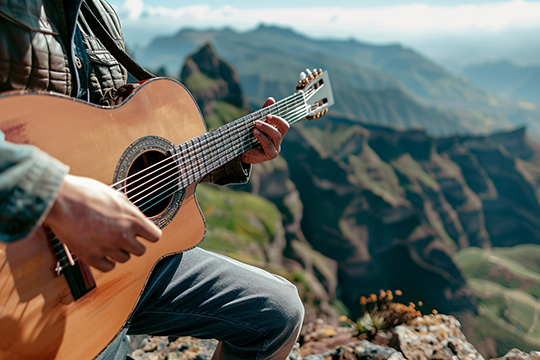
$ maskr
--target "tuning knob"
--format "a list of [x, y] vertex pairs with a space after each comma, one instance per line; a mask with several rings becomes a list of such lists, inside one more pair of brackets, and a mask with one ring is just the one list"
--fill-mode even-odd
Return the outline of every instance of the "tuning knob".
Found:
[[305, 72], [301, 72], [300, 75], [300, 80], [304, 80], [307, 76]]
[[308, 116], [304, 118], [309, 121], [314, 120], [319, 118], [327, 113], [329, 109], [327, 108], [312, 116]]

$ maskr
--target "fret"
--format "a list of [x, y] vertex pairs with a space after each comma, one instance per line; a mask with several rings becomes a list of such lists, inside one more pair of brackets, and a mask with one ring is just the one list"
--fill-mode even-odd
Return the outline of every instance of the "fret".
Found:
[[256, 121], [266, 121], [266, 114], [274, 114], [283, 118], [291, 124], [297, 121], [308, 113], [303, 93], [298, 93], [294, 95], [224, 125], [210, 132], [201, 135], [178, 146], [180, 174], [179, 179], [180, 186], [185, 187], [194, 182], [198, 181], [210, 172], [230, 161], [258, 144], [258, 140], [253, 136], [252, 130]]

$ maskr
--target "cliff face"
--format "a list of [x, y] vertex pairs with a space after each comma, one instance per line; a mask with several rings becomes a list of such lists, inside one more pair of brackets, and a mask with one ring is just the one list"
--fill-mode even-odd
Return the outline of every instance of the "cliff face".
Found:
[[[508, 247], [520, 244], [540, 244], [540, 204], [539, 200], [540, 156], [537, 145], [528, 143], [524, 128], [487, 136], [459, 136], [435, 138], [420, 130], [405, 131], [362, 123], [357, 119], [340, 116], [326, 116], [318, 120], [295, 125], [285, 137], [280, 159], [254, 166], [251, 181], [247, 184], [233, 188], [264, 197], [272, 202], [281, 215], [280, 237], [271, 236], [257, 251], [241, 256], [244, 261], [256, 257], [258, 264], [286, 275], [299, 286], [307, 308], [308, 320], [321, 315], [329, 320], [343, 301], [354, 319], [360, 312], [359, 297], [383, 289], [403, 289], [403, 301], [423, 301], [425, 310], [456, 314], [473, 331], [484, 332], [475, 339], [484, 353], [493, 356], [509, 351], [508, 344], [493, 334], [482, 330], [488, 322], [491, 328], [514, 327], [518, 324], [507, 307], [498, 312], [487, 312], [491, 305], [482, 291], [487, 285], [476, 280], [502, 282], [500, 272], [488, 269], [488, 280], [468, 267], [467, 256], [457, 256], [472, 247], [488, 253], [492, 247]], [[232, 119], [233, 114], [246, 114], [241, 93], [234, 90], [238, 84], [231, 70], [207, 46], [187, 60], [182, 75], [207, 118], [217, 125]], [[528, 287], [537, 280], [531, 275], [526, 282]], [[536, 300], [540, 295], [528, 292]], [[534, 343], [524, 343], [525, 350]]]
[[[336, 324], [338, 314], [336, 309], [329, 304], [336, 299], [337, 275], [335, 262], [314, 250], [303, 235], [300, 223], [303, 208], [295, 184], [290, 180], [286, 161], [281, 158], [254, 167], [249, 184], [242, 186], [232, 186], [236, 190], [243, 190], [260, 196], [206, 186], [199, 186], [198, 196], [201, 207], [207, 218], [207, 234], [201, 246], [261, 267], [284, 276], [295, 283], [305, 304], [307, 317], [311, 321], [321, 316]], [[210, 45], [206, 45], [187, 59], [181, 74], [183, 81], [193, 95], [205, 117], [208, 127], [212, 129], [248, 113], [235, 70], [228, 64], [218, 57]]]
[[185, 84], [188, 89], [194, 93], [197, 102], [207, 121], [208, 128], [214, 128], [226, 122], [233, 120], [246, 114], [249, 110], [244, 101], [238, 75], [233, 67], [232, 67], [217, 55], [210, 44], [206, 44], [188, 57], [187, 58], [179, 76], [181, 82]]
[[[360, 284], [363, 289], [370, 286], [392, 288], [404, 283], [417, 283], [419, 278], [423, 279], [422, 288], [427, 284], [436, 287], [424, 292], [445, 294], [444, 298], [437, 299], [436, 304], [442, 311], [452, 311], [462, 307], [475, 309], [463, 278], [451, 258], [456, 251], [472, 246], [487, 248], [539, 242], [538, 225], [540, 210], [537, 197], [538, 166], [533, 157], [535, 153], [527, 144], [524, 129], [485, 137], [431, 138], [421, 131], [399, 131], [384, 127], [362, 126], [346, 119], [327, 117], [292, 130], [286, 138], [283, 153], [289, 165], [292, 180], [297, 186], [305, 209], [302, 226], [306, 236], [316, 249], [338, 261], [340, 265], [340, 282]], [[350, 290], [359, 286], [343, 286], [345, 298]], [[425, 302], [431, 295], [421, 294]], [[351, 305], [357, 296], [351, 293]]]
[[[302, 227], [306, 237], [315, 249], [337, 261], [339, 282], [343, 301], [357, 315], [360, 309], [358, 298], [368, 292], [374, 292], [381, 288], [394, 289], [401, 288], [411, 299], [421, 299], [427, 307], [449, 312], [465, 309], [476, 310], [475, 303], [463, 277], [451, 258], [461, 242], [466, 243], [467, 236], [454, 209], [441, 191], [464, 182], [457, 172], [445, 163], [444, 158], [431, 150], [432, 140], [420, 132], [404, 133], [381, 128], [368, 129], [337, 119], [327, 118], [317, 123], [306, 124], [288, 134], [283, 152], [289, 166], [292, 181], [297, 185], [304, 208]], [[473, 194], [461, 192], [461, 196], [472, 202], [466, 211], [478, 211]]]

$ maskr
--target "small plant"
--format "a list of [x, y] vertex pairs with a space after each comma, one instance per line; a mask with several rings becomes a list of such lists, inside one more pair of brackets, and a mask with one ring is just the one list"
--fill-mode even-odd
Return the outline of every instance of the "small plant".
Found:
[[[356, 330], [356, 336], [364, 334], [370, 339], [374, 338], [379, 331], [392, 332], [395, 327], [401, 324], [407, 324], [413, 319], [423, 315], [416, 308], [415, 304], [411, 302], [408, 306], [394, 301], [394, 294], [396, 298], [402, 295], [402, 291], [398, 290], [393, 294], [390, 290], [386, 291], [380, 290], [379, 296], [372, 294], [367, 298], [363, 296], [359, 299], [362, 306], [362, 316], [355, 322], [341, 316], [340, 320], [347, 323]], [[422, 302], [418, 302], [418, 306], [422, 306]]]

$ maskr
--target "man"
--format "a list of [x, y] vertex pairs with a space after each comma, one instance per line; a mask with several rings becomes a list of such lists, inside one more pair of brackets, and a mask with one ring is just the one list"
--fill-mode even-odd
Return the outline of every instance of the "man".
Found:
[[[303, 309], [295, 287], [284, 279], [225, 257], [196, 248], [183, 254], [166, 258], [157, 265], [150, 278], [133, 315], [124, 329], [98, 358], [103, 359], [125, 359], [127, 348], [125, 334], [188, 335], [221, 340], [214, 355], [214, 359], [285, 359], [296, 341], [303, 317]], [[68, 167], [32, 146], [7, 143], [0, 134], [0, 240], [7, 242], [23, 238], [43, 222], [82, 260], [102, 271], [109, 271], [119, 262], [127, 262], [132, 255], [139, 256], [145, 252], [144, 241], [159, 241], [162, 232], [122, 195], [94, 180], [70, 175]], [[96, 103], [113, 104], [118, 101], [117, 90], [127, 83], [127, 72], [103, 46], [79, 11], [82, 0], [30, 0], [20, 1], [0, 0], [0, 91], [28, 89], [58, 92]], [[282, 138], [288, 130], [288, 123], [278, 117], [268, 115], [267, 122], [257, 122], [254, 134], [261, 144], [213, 173], [207, 178], [219, 184], [247, 181], [251, 164], [274, 159], [278, 154]], [[117, 43], [124, 43], [116, 14], [110, 5], [101, 0], [87, 0], [88, 5]], [[264, 106], [274, 102], [270, 98]]]

